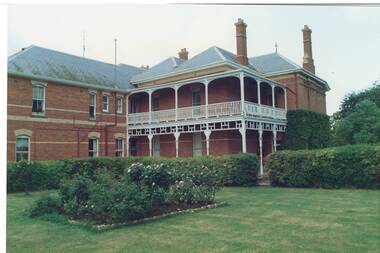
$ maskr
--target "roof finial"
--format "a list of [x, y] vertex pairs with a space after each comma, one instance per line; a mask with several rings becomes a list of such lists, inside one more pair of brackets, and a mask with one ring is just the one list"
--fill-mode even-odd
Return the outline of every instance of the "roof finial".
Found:
[[275, 53], [277, 53], [278, 49], [278, 45], [276, 41], [275, 43]]

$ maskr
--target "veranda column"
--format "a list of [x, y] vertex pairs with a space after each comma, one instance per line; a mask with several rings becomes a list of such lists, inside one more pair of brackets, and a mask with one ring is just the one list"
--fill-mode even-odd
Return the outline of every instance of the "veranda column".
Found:
[[262, 148], [263, 148], [262, 138], [263, 132], [262, 125], [261, 123], [258, 130], [259, 136], [259, 143], [260, 159], [260, 175], [264, 174], [263, 173], [263, 152]]
[[277, 134], [276, 125], [274, 125], [274, 128], [272, 132], [273, 134], [273, 144], [272, 144], [273, 146], [272, 151], [275, 152], [277, 151]]
[[209, 156], [210, 140], [211, 130], [207, 129], [208, 130], [204, 130], [204, 132], [206, 139], [206, 155]]
[[244, 74], [242, 71], [239, 76], [240, 82], [241, 99], [241, 114], [244, 115], [244, 102], [245, 98], [244, 89]]
[[275, 90], [275, 86], [273, 85], [271, 85], [272, 91], [272, 107], [275, 108], [275, 92], [274, 94]]
[[246, 153], [246, 129], [245, 122], [243, 119], [241, 128], [239, 128], [239, 131], [242, 137], [242, 152], [245, 153]]
[[284, 92], [285, 107], [285, 111], [287, 111], [287, 89], [285, 88], [283, 88]]
[[149, 123], [153, 122], [152, 121], [152, 90], [150, 90], [148, 91], [149, 97]]
[[261, 105], [261, 82], [260, 80], [256, 80], [257, 82], [257, 92], [258, 100], [258, 104]]
[[176, 86], [174, 87], [175, 93], [175, 121], [179, 120], [178, 119], [178, 86]]
[[151, 158], [153, 154], [152, 151], [152, 144], [153, 134], [149, 134], [148, 136], [149, 144], [149, 155]]
[[126, 138], [126, 156], [129, 157], [130, 155], [129, 151], [130, 147], [129, 148], [130, 144], [130, 136], [129, 136], [127, 131]]
[[178, 159], [179, 155], [179, 140], [180, 134], [179, 132], [175, 132], [174, 134], [175, 140], [176, 156]]
[[208, 80], [206, 79], [204, 83], [205, 87], [205, 117], [208, 118]]

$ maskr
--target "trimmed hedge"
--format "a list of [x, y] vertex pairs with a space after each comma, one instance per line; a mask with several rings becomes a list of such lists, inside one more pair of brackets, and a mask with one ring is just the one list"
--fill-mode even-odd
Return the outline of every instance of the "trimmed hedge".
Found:
[[380, 145], [347, 145], [333, 148], [314, 150], [292, 151], [282, 151], [271, 154], [268, 159], [267, 168], [272, 187], [273, 186], [294, 187], [339, 188], [369, 188], [380, 189]]
[[132, 164], [138, 162], [145, 165], [158, 164], [162, 163], [173, 169], [187, 171], [204, 166], [206, 166], [211, 169], [219, 171], [224, 185], [239, 186], [251, 186], [257, 184], [257, 178], [259, 167], [256, 155], [247, 153], [234, 155], [213, 157], [214, 156], [191, 158], [163, 158], [133, 157], [121, 159], [104, 157], [42, 162], [23, 162], [15, 163], [10, 161], [7, 165], [7, 191], [11, 192], [30, 191], [52, 189], [58, 189], [61, 179], [67, 177], [72, 177], [78, 173], [90, 177], [95, 177], [96, 171], [100, 169], [104, 169], [111, 172], [116, 177], [122, 177], [124, 170]]
[[7, 192], [16, 192], [25, 191], [25, 192], [32, 191], [41, 190], [58, 189], [60, 181], [65, 175], [65, 169], [62, 161], [54, 161], [32, 162], [21, 161], [17, 163], [13, 162], [7, 162]]
[[289, 110], [287, 113], [287, 124], [285, 136], [285, 143], [286, 149], [294, 150], [309, 149], [315, 149], [328, 147], [330, 140], [330, 123], [329, 118], [327, 115], [312, 111], [303, 109], [299, 110]]

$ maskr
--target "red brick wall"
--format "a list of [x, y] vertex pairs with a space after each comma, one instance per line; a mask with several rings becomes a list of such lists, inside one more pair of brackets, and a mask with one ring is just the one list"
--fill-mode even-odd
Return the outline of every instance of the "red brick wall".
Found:
[[[7, 139], [8, 143], [7, 148], [7, 160], [15, 160], [15, 150], [16, 130], [25, 129], [32, 131], [30, 139], [30, 156], [31, 160], [53, 160], [88, 156], [88, 134], [91, 132], [96, 132], [100, 134], [99, 142], [99, 156], [115, 156], [115, 142], [114, 133], [126, 134], [125, 125], [126, 120], [125, 113], [125, 96], [122, 94], [118, 94], [123, 96], [123, 113], [115, 116], [115, 93], [109, 93], [109, 113], [102, 113], [102, 91], [98, 90], [96, 100], [97, 109], [96, 120], [89, 120], [89, 89], [53, 83], [47, 83], [45, 99], [45, 116], [32, 116], [32, 84], [31, 80], [19, 78], [8, 77], [8, 102]], [[106, 128], [105, 124], [114, 124], [117, 120], [117, 125]]]

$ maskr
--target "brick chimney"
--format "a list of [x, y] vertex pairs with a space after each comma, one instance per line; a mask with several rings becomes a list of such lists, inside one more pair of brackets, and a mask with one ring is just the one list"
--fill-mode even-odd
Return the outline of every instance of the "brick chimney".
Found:
[[243, 65], [247, 65], [248, 64], [247, 51], [247, 41], [246, 30], [247, 24], [243, 22], [245, 21], [243, 19], [239, 18], [237, 22], [235, 23], [236, 29], [236, 36], [237, 56], [237, 62]]
[[311, 36], [312, 30], [306, 25], [304, 25], [304, 29], [302, 30], [303, 34], [304, 53], [303, 60], [303, 68], [315, 74], [315, 68], [312, 53], [312, 45]]
[[185, 61], [188, 60], [188, 56], [189, 52], [185, 49], [187, 48], [182, 48], [178, 54], [180, 59], [185, 60]]

